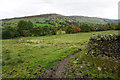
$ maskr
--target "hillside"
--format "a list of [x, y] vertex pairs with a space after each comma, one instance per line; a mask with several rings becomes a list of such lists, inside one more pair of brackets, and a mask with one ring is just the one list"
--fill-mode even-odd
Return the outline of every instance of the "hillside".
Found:
[[93, 17], [79, 16], [66, 16], [67, 18], [77, 21], [81, 23], [86, 23], [84, 22], [96, 24], [100, 24], [113, 23], [117, 23], [117, 20], [109, 19], [101, 18]]
[[98, 24], [102, 24], [113, 23], [117, 23], [117, 20], [110, 19], [106, 19], [102, 18], [93, 17], [79, 16], [65, 16], [58, 14], [43, 14], [41, 15], [28, 16], [22, 17], [18, 17], [12, 18], [2, 19], [3, 22], [6, 21], [4, 22], [9, 21], [15, 21], [15, 22], [19, 20], [24, 19], [36, 21], [37, 20], [41, 22], [42, 20], [43, 22], [47, 19], [56, 18], [67, 19], [79, 22], [80, 23], [84, 23], [88, 22], [86, 23]]
[[55, 14], [43, 14], [39, 15], [29, 16], [20, 17], [18, 17], [10, 18], [2, 19], [2, 21], [6, 21], [18, 19], [24, 19], [37, 18], [45, 18], [54, 17], [61, 16], [63, 15]]

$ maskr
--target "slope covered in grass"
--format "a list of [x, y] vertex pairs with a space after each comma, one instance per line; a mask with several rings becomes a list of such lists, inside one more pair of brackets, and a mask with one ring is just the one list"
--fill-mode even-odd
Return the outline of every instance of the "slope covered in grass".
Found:
[[85, 48], [92, 33], [93, 34], [116, 34], [119, 32], [117, 31], [102, 31], [98, 32], [94, 32], [80, 33], [74, 34], [56, 35], [49, 36], [31, 37], [23, 37], [14, 39], [10, 39], [2, 40], [2, 51], [3, 59], [2, 70], [2, 74], [3, 78], [17, 78], [15, 77], [23, 78], [34, 78], [38, 75], [42, 74], [44, 72], [45, 68], [49, 68], [49, 67], [54, 65], [58, 63], [61, 60], [65, 58], [69, 55], [70, 55], [75, 52], [79, 50], [77, 49], [84, 48]]

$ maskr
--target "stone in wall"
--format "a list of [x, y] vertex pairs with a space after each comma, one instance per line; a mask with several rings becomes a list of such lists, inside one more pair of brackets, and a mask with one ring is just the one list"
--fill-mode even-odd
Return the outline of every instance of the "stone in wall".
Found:
[[115, 58], [119, 60], [120, 60], [120, 34], [112, 34], [108, 35], [100, 34], [95, 34], [91, 35], [91, 36], [89, 40], [89, 42], [87, 48], [87, 53], [88, 55], [97, 56], [106, 56]]

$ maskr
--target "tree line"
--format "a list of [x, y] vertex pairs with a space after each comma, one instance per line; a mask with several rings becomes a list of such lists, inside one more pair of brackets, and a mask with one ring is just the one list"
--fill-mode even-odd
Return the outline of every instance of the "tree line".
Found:
[[97, 25], [93, 24], [85, 23], [80, 23], [73, 21], [66, 20], [62, 22], [60, 22], [57, 20], [58, 21], [54, 20], [46, 20], [46, 23], [53, 25], [54, 26], [46, 26], [40, 27], [42, 26], [32, 25], [34, 24], [30, 21], [20, 20], [16, 26], [15, 27], [5, 26], [4, 25], [4, 29], [2, 31], [2, 37], [3, 39], [7, 39], [19, 37], [23, 36], [21, 37], [35, 36], [39, 36], [52, 35], [56, 35], [59, 30], [59, 32], [64, 31], [68, 34], [69, 33], [87, 32], [94, 31], [99, 31], [114, 30], [120, 30], [120, 24], [119, 26], [120, 22], [119, 24], [95, 24]]

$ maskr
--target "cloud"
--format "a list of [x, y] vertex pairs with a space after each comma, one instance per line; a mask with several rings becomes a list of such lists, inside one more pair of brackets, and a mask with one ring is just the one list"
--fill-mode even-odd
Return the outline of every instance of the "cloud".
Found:
[[25, 16], [36, 15], [50, 13], [56, 13], [64, 15], [79, 15], [83, 16], [98, 17], [106, 18], [117, 19], [118, 17], [118, 1], [120, 0], [108, 0], [110, 1], [106, 0], [1, 0], [0, 3], [0, 19], [5, 18], [18, 17]]

